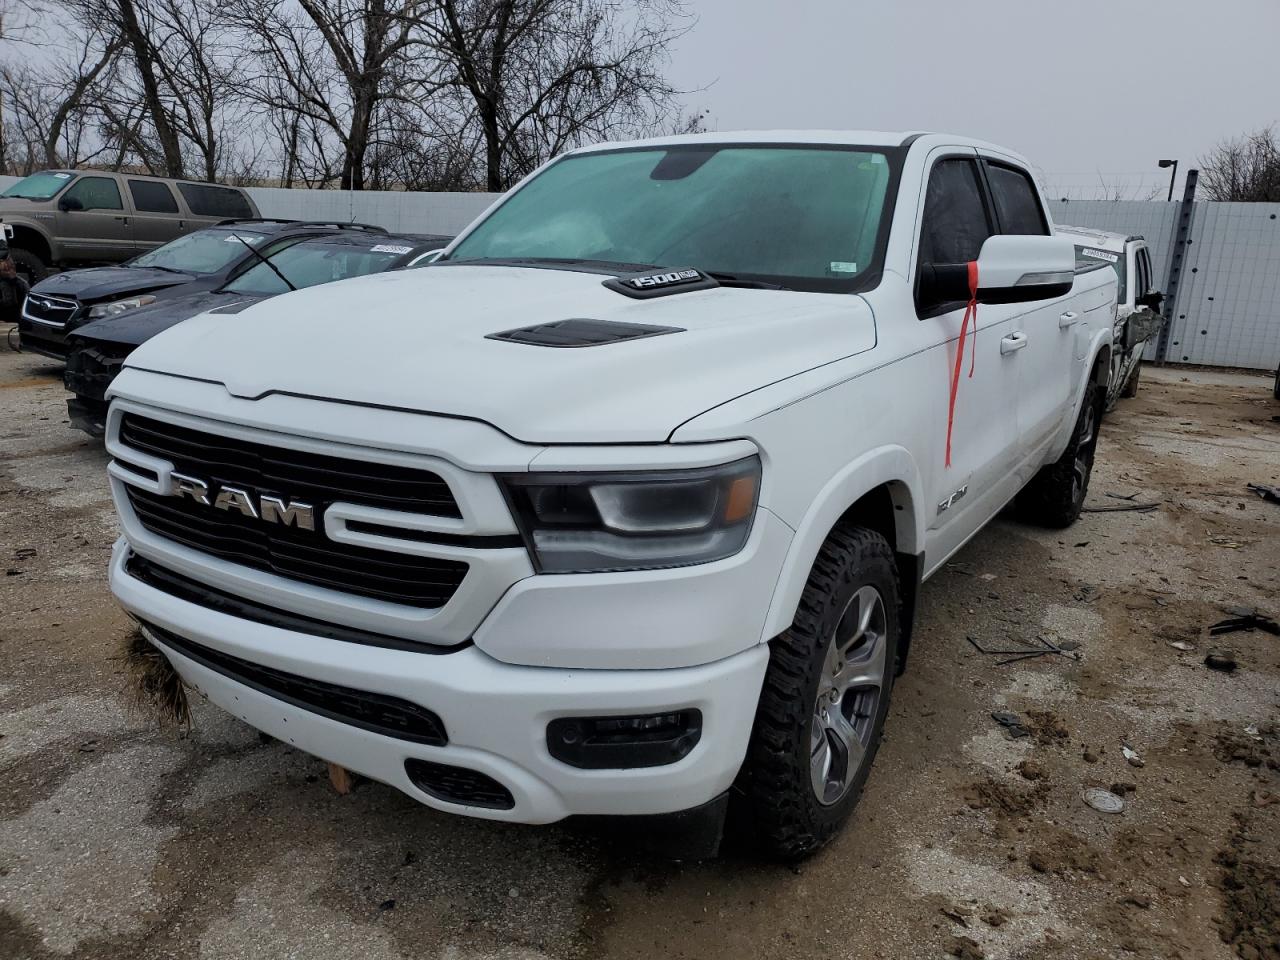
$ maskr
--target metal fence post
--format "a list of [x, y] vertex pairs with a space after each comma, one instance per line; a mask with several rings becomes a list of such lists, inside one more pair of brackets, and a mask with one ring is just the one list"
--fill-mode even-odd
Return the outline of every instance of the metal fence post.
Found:
[[1166, 362], [1171, 331], [1178, 315], [1178, 294], [1184, 259], [1194, 212], [1194, 200], [1199, 170], [1190, 168], [1186, 174], [1183, 197], [1180, 203], [1170, 252], [1165, 289], [1167, 316], [1160, 332], [1155, 360]]

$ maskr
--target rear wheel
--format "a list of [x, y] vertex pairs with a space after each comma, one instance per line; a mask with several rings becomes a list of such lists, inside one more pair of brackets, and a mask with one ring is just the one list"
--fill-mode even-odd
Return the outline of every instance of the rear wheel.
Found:
[[1026, 522], [1053, 528], [1063, 528], [1071, 525], [1079, 517], [1087, 492], [1095, 457], [1100, 419], [1105, 397], [1105, 388], [1090, 383], [1070, 442], [1058, 461], [1042, 468], [1017, 497], [1018, 515]]
[[840, 829], [856, 805], [878, 750], [893, 683], [900, 635], [898, 578], [892, 549], [881, 535], [865, 528], [842, 526], [833, 531], [817, 556], [792, 627], [774, 641], [747, 756], [734, 794], [754, 839], [770, 856], [793, 861], [814, 853]]

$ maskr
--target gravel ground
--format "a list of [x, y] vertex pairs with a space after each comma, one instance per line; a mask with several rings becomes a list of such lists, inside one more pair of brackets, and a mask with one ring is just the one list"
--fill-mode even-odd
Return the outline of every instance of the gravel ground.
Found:
[[[1257, 631], [1210, 639], [1206, 628], [1234, 604], [1280, 612], [1280, 508], [1246, 493], [1246, 481], [1280, 484], [1280, 412], [1263, 377], [1147, 369], [1141, 392], [1106, 421], [1090, 505], [1122, 506], [1110, 493], [1160, 503], [1152, 512], [1091, 512], [1069, 531], [1045, 532], [1001, 517], [924, 588], [921, 626], [868, 791], [847, 831], [817, 857], [795, 869], [758, 864], [734, 850], [710, 864], [670, 864], [646, 858], [621, 832], [574, 824], [528, 829], [436, 814], [379, 783], [335, 795], [320, 764], [198, 702], [189, 734], [156, 731], [122, 709], [119, 647], [128, 625], [109, 597], [104, 572], [115, 530], [99, 446], [66, 426], [58, 369], [31, 355], [0, 354], [0, 548], [7, 574], [0, 583], [0, 958], [523, 958], [832, 957], [865, 958], [1280, 958], [1280, 638]], [[1073, 653], [1000, 665], [965, 639], [1000, 647], [1039, 636], [1076, 645]], [[1123, 791], [1127, 808], [1117, 817], [1093, 812], [1080, 798], [1094, 785]], [[1229, 648], [1239, 668], [1220, 674], [1202, 664], [1209, 647]], [[1030, 735], [1009, 740], [990, 714], [1017, 712]], [[1124, 759], [1125, 743], [1141, 757], [1141, 767]]]

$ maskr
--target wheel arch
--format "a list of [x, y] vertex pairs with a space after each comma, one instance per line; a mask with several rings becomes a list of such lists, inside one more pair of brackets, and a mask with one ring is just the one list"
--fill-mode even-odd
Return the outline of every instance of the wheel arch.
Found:
[[797, 527], [769, 608], [763, 636], [773, 638], [790, 627], [818, 553], [833, 528], [841, 522], [851, 522], [884, 535], [897, 556], [903, 605], [901, 662], [904, 658], [914, 619], [915, 602], [923, 564], [925, 521], [921, 479], [918, 467], [906, 448], [892, 445], [863, 455], [832, 477], [817, 496]]
[[40, 229], [26, 222], [6, 220], [13, 229], [12, 247], [24, 250], [38, 257], [48, 266], [54, 265], [52, 244], [50, 238]]

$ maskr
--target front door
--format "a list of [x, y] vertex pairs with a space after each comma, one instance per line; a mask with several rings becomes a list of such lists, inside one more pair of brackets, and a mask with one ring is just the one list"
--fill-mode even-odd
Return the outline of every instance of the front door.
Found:
[[58, 199], [58, 211], [55, 217], [55, 230], [62, 243], [66, 259], [120, 261], [130, 258], [135, 253], [129, 212], [126, 208], [116, 178], [86, 175], [78, 178]]
[[[917, 303], [920, 322], [929, 326], [929, 340], [939, 345], [929, 350], [928, 376], [933, 383], [917, 385], [936, 397], [930, 475], [936, 478], [926, 509], [929, 520], [929, 555], [944, 558], [967, 539], [1017, 491], [1010, 487], [1017, 441], [1015, 402], [1017, 366], [1007, 348], [1013, 329], [1010, 305], [980, 305], [977, 310], [975, 334], [972, 321], [964, 342], [954, 407], [950, 403], [950, 387], [961, 342], [965, 303]], [[977, 159], [970, 156], [943, 156], [935, 162], [928, 177], [916, 264], [963, 264], [977, 259], [984, 241], [994, 232], [994, 217], [983, 192]], [[946, 464], [947, 428], [950, 415], [950, 466]]]

